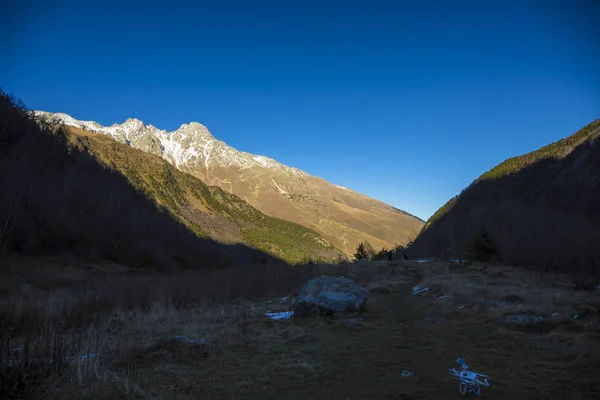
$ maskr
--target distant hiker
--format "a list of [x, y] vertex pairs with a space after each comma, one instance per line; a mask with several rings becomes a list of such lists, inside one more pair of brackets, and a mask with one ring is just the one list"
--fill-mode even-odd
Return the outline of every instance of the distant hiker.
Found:
[[388, 251], [387, 255], [388, 257], [388, 262], [392, 262], [392, 259], [393, 255], [392, 251]]
[[408, 256], [406, 251], [404, 249], [403, 254], [403, 256], [404, 260], [408, 260]]

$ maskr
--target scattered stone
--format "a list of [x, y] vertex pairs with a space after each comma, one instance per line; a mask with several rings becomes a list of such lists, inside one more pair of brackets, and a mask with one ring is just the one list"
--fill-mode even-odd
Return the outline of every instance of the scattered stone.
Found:
[[441, 295], [443, 296], [439, 296], [437, 299], [433, 300], [434, 305], [435, 304], [439, 301], [444, 300], [449, 297], [446, 295]]
[[340, 320], [340, 322], [343, 325], [350, 327], [356, 326], [363, 320], [360, 318], [347, 318]]
[[573, 288], [574, 290], [583, 291], [594, 292], [600, 285], [596, 285], [589, 282], [578, 282], [573, 284]]
[[354, 311], [358, 311], [366, 302], [370, 296], [369, 291], [357, 285], [352, 280], [343, 277], [323, 276], [310, 279], [302, 287], [294, 305], [294, 310], [298, 316], [306, 316], [319, 313], [327, 314]]
[[375, 288], [371, 288], [370, 291], [372, 293], [378, 294], [382, 294], [386, 295], [391, 293], [391, 291], [389, 288], [383, 287], [373, 287]]
[[119, 332], [122, 328], [121, 326], [110, 326], [107, 330], [109, 333], [114, 334]]
[[503, 300], [506, 302], [514, 303], [518, 303], [520, 304], [525, 302], [525, 301], [522, 297], [515, 295], [508, 295], [510, 296], [506, 296]]
[[515, 306], [514, 303], [509, 302], [505, 301], [500, 301], [485, 299], [481, 300], [480, 299], [480, 303], [488, 305], [494, 308], [511, 308]]
[[505, 321], [509, 323], [514, 323], [523, 325], [525, 324], [529, 324], [541, 322], [544, 319], [538, 316], [522, 315], [508, 315], [510, 316], [505, 316]]
[[487, 305], [489, 305], [493, 307], [498, 307], [498, 302], [493, 300], [486, 299], [482, 299], [481, 301], [480, 299], [480, 303]]
[[118, 319], [114, 318], [116, 319], [111, 319], [109, 322], [109, 328], [108, 326], [107, 330], [109, 333], [114, 334], [122, 330], [126, 325], [125, 321]]
[[594, 315], [595, 313], [594, 309], [590, 308], [586, 308], [578, 310], [579, 312], [572, 317], [575, 319], [585, 319], [590, 317]]
[[414, 375], [414, 373], [408, 370], [404, 370], [401, 372], [401, 376], [406, 377], [408, 377]]
[[472, 283], [480, 285], [483, 284], [483, 278], [478, 276], [473, 276], [475, 277], [470, 277], [469, 280]]
[[559, 313], [557, 312], [555, 312], [550, 315], [553, 317], [558, 317], [559, 315]]

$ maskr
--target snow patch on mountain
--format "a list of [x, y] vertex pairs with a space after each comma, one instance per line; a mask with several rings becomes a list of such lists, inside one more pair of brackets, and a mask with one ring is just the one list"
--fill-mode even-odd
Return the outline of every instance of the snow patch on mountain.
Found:
[[173, 135], [159, 135], [159, 139], [162, 147], [164, 148], [162, 157], [174, 165], [179, 169], [184, 163], [183, 159], [182, 154], [181, 144], [175, 140], [173, 140]]
[[[298, 176], [309, 176], [306, 172], [280, 163], [270, 157], [241, 152], [221, 141], [216, 139], [205, 126], [197, 122], [181, 125], [177, 130], [170, 132], [156, 128], [152, 125], [145, 125], [140, 119], [130, 118], [123, 123], [104, 126], [94, 121], [81, 121], [63, 113], [53, 113], [35, 110], [34, 114], [41, 119], [54, 119], [65, 125], [72, 126], [89, 131], [108, 135], [119, 141], [138, 148], [145, 137], [152, 137], [157, 138], [161, 145], [161, 156], [179, 169], [186, 167], [201, 167], [208, 173], [210, 169], [217, 166], [224, 167], [236, 166], [242, 169], [255, 167], [273, 170]], [[134, 139], [138, 139], [137, 143]]]
[[269, 168], [275, 166], [276, 162], [274, 162], [274, 160], [267, 158], [269, 157], [261, 156], [252, 156], [253, 160], [254, 160], [261, 165], [266, 168]]
[[336, 187], [340, 189], [348, 191], [350, 190], [352, 190], [347, 187], [337, 185], [333, 185]]
[[96, 122], [94, 121], [81, 121], [74, 118], [67, 114], [61, 113], [53, 113], [41, 111], [34, 111], [34, 116], [41, 118], [53, 118], [58, 120], [66, 125], [72, 126], [94, 132], [100, 132], [104, 127]]

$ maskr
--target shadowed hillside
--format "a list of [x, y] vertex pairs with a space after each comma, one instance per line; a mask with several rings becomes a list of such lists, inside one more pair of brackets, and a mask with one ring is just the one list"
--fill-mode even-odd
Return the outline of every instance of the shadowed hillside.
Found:
[[600, 120], [596, 120], [571, 136], [525, 155], [508, 159], [482, 175], [459, 195], [449, 201], [432, 216], [419, 234], [411, 248], [413, 255], [443, 257], [450, 246], [457, 255], [465, 255], [475, 235], [487, 229], [499, 248], [502, 261], [508, 264], [533, 267], [546, 270], [561, 270], [574, 272], [597, 271], [600, 266], [600, 228], [600, 139]]
[[[34, 255], [72, 253], [94, 258], [103, 258], [134, 266], [159, 266], [164, 269], [226, 265], [265, 257], [263, 253], [238, 244], [244, 243], [297, 263], [303, 258], [338, 255], [337, 251], [317, 234], [301, 226], [265, 216], [238, 198], [215, 188], [209, 188], [197, 179], [178, 171], [165, 161], [99, 135], [55, 129], [49, 124], [40, 127], [22, 105], [0, 92], [0, 234], [0, 248], [4, 254], [16, 253]], [[232, 245], [226, 246], [213, 241], [212, 236]]]

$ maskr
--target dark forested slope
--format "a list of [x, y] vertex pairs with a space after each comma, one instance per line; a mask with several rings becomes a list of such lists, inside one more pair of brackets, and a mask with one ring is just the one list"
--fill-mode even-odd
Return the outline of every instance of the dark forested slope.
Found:
[[596, 120], [572, 135], [528, 154], [508, 159], [482, 175], [458, 195], [449, 201], [430, 218], [416, 239], [411, 249], [414, 255], [443, 257], [450, 246], [458, 254], [465, 254], [475, 235], [483, 231], [489, 231], [499, 248], [502, 261], [508, 264], [528, 266], [548, 270], [581, 271], [597, 271], [600, 267], [600, 139], [600, 120]]
[[113, 260], [130, 265], [146, 265], [166, 269], [231, 265], [268, 257], [263, 251], [294, 263], [304, 259], [335, 256], [340, 253], [317, 234], [295, 224], [265, 216], [241, 200], [216, 188], [210, 188], [197, 179], [179, 171], [163, 160], [114, 141], [104, 136], [58, 128], [38, 121], [19, 103], [0, 91], [0, 249], [3, 255], [15, 253], [33, 255], [66, 253]]

